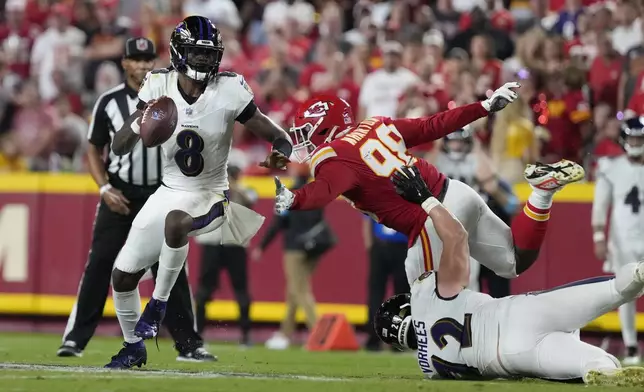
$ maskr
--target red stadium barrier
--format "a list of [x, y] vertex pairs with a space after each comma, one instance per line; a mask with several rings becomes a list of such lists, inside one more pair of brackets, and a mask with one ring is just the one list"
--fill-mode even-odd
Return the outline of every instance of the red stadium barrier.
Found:
[[[98, 199], [96, 188], [89, 177], [77, 175], [0, 175], [0, 313], [51, 316], [66, 316], [71, 309], [86, 260], [91, 238], [91, 229]], [[592, 185], [582, 184], [569, 187], [560, 193], [553, 209], [547, 237], [539, 259], [531, 269], [511, 284], [515, 293], [549, 288], [576, 280], [602, 274], [600, 262], [593, 257], [590, 221]], [[327, 210], [326, 215], [340, 240], [338, 246], [323, 258], [314, 279], [314, 287], [319, 313], [343, 313], [352, 324], [366, 323], [366, 281], [368, 266], [361, 236], [362, 216], [343, 201], [335, 201]], [[250, 317], [256, 322], [278, 322], [284, 313], [284, 280], [281, 265], [281, 241], [277, 240], [267, 251], [263, 260], [250, 265], [250, 287], [254, 303]], [[233, 320], [237, 318], [237, 308], [225, 277], [221, 289], [207, 311], [208, 318], [218, 320]], [[271, 220], [274, 190], [272, 178], [246, 178], [246, 184], [256, 189], [261, 198], [256, 209]], [[619, 330], [617, 314], [612, 313], [593, 322], [588, 328], [603, 330]], [[190, 281], [194, 286], [199, 268], [200, 252], [199, 245], [192, 243], [189, 259]], [[143, 296], [151, 294], [151, 282], [145, 282], [142, 291]], [[520, 186], [517, 190], [520, 197], [525, 198], [528, 189]], [[106, 315], [114, 315], [111, 301], [106, 308]], [[644, 317], [638, 317], [638, 328], [644, 329]]]

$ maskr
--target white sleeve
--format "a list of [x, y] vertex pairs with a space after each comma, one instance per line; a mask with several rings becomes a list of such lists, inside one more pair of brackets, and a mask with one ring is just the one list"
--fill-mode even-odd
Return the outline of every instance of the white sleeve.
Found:
[[605, 227], [607, 220], [608, 210], [611, 204], [612, 194], [612, 184], [609, 179], [608, 168], [611, 162], [610, 162], [609, 158], [602, 158], [598, 161], [597, 178], [594, 190], [594, 199], [592, 207], [592, 218], [591, 222], [593, 227]]
[[234, 77], [234, 81], [230, 81], [229, 83], [232, 87], [230, 96], [231, 96], [229, 106], [231, 110], [234, 114], [234, 118], [237, 119], [251, 102], [252, 102], [254, 98], [254, 94], [252, 90], [245, 80], [243, 76], [238, 74]]
[[161, 80], [165, 75], [161, 73], [155, 73], [155, 71], [150, 71], [152, 72], [148, 72], [138, 92], [138, 96], [140, 100], [146, 103], [163, 95], [159, 87], [161, 84]]

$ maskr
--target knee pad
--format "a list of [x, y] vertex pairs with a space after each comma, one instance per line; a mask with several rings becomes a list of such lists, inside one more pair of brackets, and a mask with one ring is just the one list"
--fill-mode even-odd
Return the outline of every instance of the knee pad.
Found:
[[166, 240], [172, 241], [175, 240], [180, 239], [185, 236], [190, 232], [192, 223], [192, 218], [186, 212], [178, 210], [172, 210], [166, 215], [165, 224], [165, 234]]

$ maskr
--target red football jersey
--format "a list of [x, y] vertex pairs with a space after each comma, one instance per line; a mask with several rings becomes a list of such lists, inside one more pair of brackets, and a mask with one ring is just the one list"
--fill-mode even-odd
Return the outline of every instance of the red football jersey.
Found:
[[591, 119], [590, 108], [581, 90], [566, 92], [563, 96], [549, 98], [547, 104], [548, 105], [549, 117], [546, 126], [550, 133], [550, 140], [543, 147], [542, 152], [543, 156], [551, 156], [547, 163], [561, 159], [567, 159], [578, 162], [580, 161], [580, 153], [582, 145], [581, 125], [585, 122]]
[[382, 224], [408, 236], [411, 245], [423, 228], [428, 215], [420, 206], [406, 201], [396, 193], [390, 178], [396, 168], [409, 163], [415, 164], [434, 195], [438, 195], [443, 189], [445, 178], [434, 166], [423, 160], [415, 158], [408, 154], [407, 149], [438, 139], [488, 114], [480, 103], [474, 103], [428, 117], [417, 119], [392, 119], [384, 117], [375, 117], [363, 121], [343, 136], [318, 147], [311, 159], [310, 165], [315, 180], [294, 192], [295, 199], [291, 209], [320, 209], [341, 195], [348, 199], [356, 209], [368, 214]]

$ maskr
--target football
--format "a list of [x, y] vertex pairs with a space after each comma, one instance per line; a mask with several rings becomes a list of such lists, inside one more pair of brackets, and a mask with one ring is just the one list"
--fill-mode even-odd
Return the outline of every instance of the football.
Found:
[[144, 146], [149, 148], [159, 146], [168, 140], [174, 132], [178, 121], [178, 115], [176, 103], [169, 97], [163, 96], [149, 104], [145, 110], [141, 119], [140, 136]]

